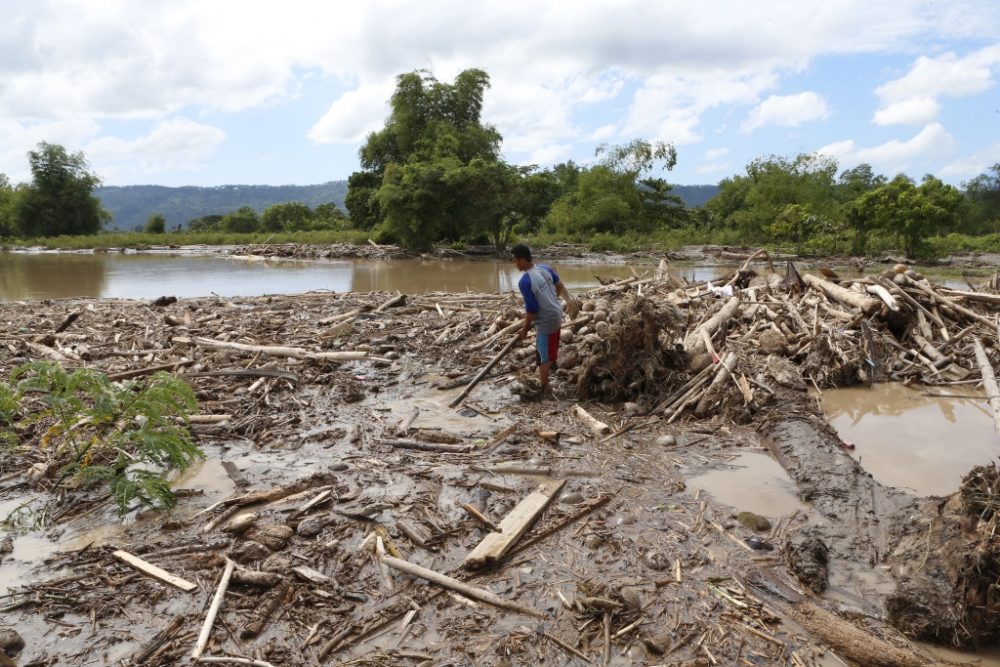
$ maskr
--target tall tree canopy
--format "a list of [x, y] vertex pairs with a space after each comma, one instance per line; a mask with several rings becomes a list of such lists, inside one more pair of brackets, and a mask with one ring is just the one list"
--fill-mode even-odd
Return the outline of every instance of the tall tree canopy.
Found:
[[483, 96], [489, 85], [489, 77], [483, 70], [471, 69], [461, 72], [451, 84], [437, 81], [429, 72], [417, 71], [400, 75], [391, 102], [391, 112], [382, 130], [370, 134], [359, 152], [362, 170], [351, 175], [345, 204], [356, 226], [370, 229], [376, 225], [409, 247], [425, 247], [439, 240], [457, 240], [480, 234], [492, 235], [501, 229], [496, 220], [510, 217], [492, 210], [487, 214], [481, 210], [482, 205], [502, 206], [513, 183], [509, 167], [500, 158], [501, 137], [494, 127], [481, 122]]
[[33, 182], [17, 196], [15, 215], [20, 233], [24, 236], [42, 236], [95, 234], [110, 217], [100, 206], [100, 200], [92, 195], [93, 190], [100, 182], [97, 176], [92, 173], [82, 152], [69, 154], [62, 146], [43, 142], [27, 154]]
[[660, 178], [651, 175], [658, 171], [668, 171], [676, 165], [676, 151], [671, 144], [638, 139], [626, 144], [614, 146], [602, 145], [596, 149], [597, 163], [588, 169], [574, 172], [564, 168], [561, 174], [572, 179], [572, 186], [553, 204], [548, 217], [549, 225], [558, 230], [579, 234], [605, 233], [618, 235], [630, 231], [648, 232], [670, 224], [680, 218], [683, 207], [678, 198], [670, 193], [670, 185]]
[[866, 229], [877, 229], [894, 235], [899, 239], [907, 256], [913, 256], [921, 251], [927, 237], [935, 233], [945, 233], [954, 228], [957, 223], [964, 204], [961, 193], [952, 186], [946, 185], [932, 175], [925, 178], [919, 187], [906, 175], [898, 175], [892, 180], [878, 188], [867, 192], [855, 201], [854, 216], [865, 224]]
[[768, 236], [797, 241], [805, 231], [802, 225], [821, 225], [840, 216], [839, 203], [834, 195], [837, 166], [836, 161], [816, 155], [801, 154], [791, 158], [772, 156], [758, 158], [747, 165], [745, 175], [736, 175], [721, 182], [719, 194], [707, 203], [706, 207], [718, 225], [735, 228], [748, 238], [759, 238]]
[[8, 178], [5, 173], [0, 173], [0, 238], [14, 235], [16, 230], [15, 205], [15, 192], [10, 183]]
[[1000, 162], [992, 165], [988, 171], [963, 184], [969, 204], [969, 213], [967, 217], [967, 226], [963, 231], [973, 234], [992, 233], [1000, 232]]

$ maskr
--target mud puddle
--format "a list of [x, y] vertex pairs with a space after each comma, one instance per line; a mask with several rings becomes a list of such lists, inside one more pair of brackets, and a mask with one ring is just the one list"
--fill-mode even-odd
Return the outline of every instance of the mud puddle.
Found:
[[869, 388], [850, 388], [825, 391], [821, 401], [825, 414], [842, 439], [856, 447], [851, 454], [879, 481], [887, 485], [914, 490], [919, 495], [946, 495], [958, 489], [961, 479], [973, 466], [987, 463], [1000, 455], [1000, 444], [986, 401], [979, 398], [930, 397], [927, 393], [948, 393], [953, 395], [972, 396], [968, 389], [926, 391], [911, 389], [899, 384], [882, 384]]
[[806, 507], [797, 497], [795, 486], [783, 468], [772, 458], [765, 453], [744, 452], [728, 463], [726, 469], [715, 470], [687, 480], [688, 487], [702, 490], [719, 502], [732, 507], [739, 511], [748, 511], [774, 519], [791, 514]]
[[950, 650], [937, 645], [920, 642], [913, 642], [918, 646], [930, 653], [942, 659], [961, 664], [967, 664], [972, 666], [985, 667], [1000, 667], [1000, 647], [990, 647], [976, 653], [969, 653]]

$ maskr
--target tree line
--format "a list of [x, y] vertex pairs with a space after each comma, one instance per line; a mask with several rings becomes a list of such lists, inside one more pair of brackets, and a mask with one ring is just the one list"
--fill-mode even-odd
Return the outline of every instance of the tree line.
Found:
[[[677, 152], [669, 143], [638, 139], [622, 145], [598, 145], [593, 162], [583, 165], [570, 161], [549, 168], [510, 164], [503, 158], [501, 133], [480, 117], [490, 76], [479, 68], [461, 72], [452, 83], [441, 82], [424, 70], [399, 75], [383, 128], [370, 134], [359, 151], [360, 169], [349, 176], [344, 213], [332, 203], [312, 207], [300, 202], [274, 204], [259, 214], [250, 205], [225, 214], [201, 216], [188, 222], [188, 232], [265, 232], [356, 229], [368, 232], [374, 240], [422, 250], [436, 244], [492, 244], [502, 250], [516, 237], [584, 240], [646, 238], [679, 232], [688, 240], [794, 245], [799, 251], [866, 253], [890, 244], [914, 256], [926, 251], [928, 238], [952, 234], [1000, 236], [1000, 162], [958, 189], [929, 174], [918, 182], [903, 173], [887, 179], [865, 164], [841, 171], [835, 159], [811, 154], [760, 157], [747, 164], [743, 172], [720, 181], [718, 194], [699, 207], [687, 208], [663, 176], [677, 164]], [[62, 147], [44, 143], [28, 154], [33, 182], [15, 187], [0, 177], [0, 236], [43, 236], [97, 233], [108, 217], [92, 193], [98, 181], [81, 153], [69, 154]], [[144, 230], [155, 233], [168, 231], [164, 216], [153, 213]]]

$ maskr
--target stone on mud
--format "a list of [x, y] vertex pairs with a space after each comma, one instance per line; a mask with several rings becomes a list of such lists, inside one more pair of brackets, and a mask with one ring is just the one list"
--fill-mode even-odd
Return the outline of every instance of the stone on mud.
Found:
[[743, 511], [737, 515], [737, 519], [742, 525], [751, 530], [758, 532], [765, 532], [771, 530], [771, 523], [767, 517], [747, 511]]
[[273, 551], [279, 551], [283, 549], [294, 533], [293, 529], [288, 526], [279, 524], [266, 524], [255, 527], [246, 534], [247, 538], [264, 545]]
[[17, 656], [25, 647], [25, 642], [18, 632], [12, 628], [0, 628], [0, 650], [8, 656], [13, 657]]
[[229, 554], [230, 558], [240, 564], [247, 564], [263, 560], [271, 555], [271, 551], [265, 546], [259, 542], [247, 540], [239, 543], [230, 549]]
[[328, 521], [327, 517], [323, 515], [317, 515], [301, 520], [296, 528], [296, 532], [299, 536], [306, 537], [313, 537], [319, 534]]

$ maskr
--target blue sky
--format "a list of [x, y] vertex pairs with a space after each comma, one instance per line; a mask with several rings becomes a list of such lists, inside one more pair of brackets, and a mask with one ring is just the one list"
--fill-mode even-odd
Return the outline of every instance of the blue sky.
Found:
[[820, 152], [836, 158], [843, 169], [868, 161], [879, 173], [935, 174], [956, 186], [1000, 161], [1000, 4], [994, 0], [854, 0], [743, 2], [704, 0], [700, 3], [643, 0], [503, 2], [376, 0], [348, 5], [317, 1], [203, 0], [5, 0], [0, 35], [0, 170], [16, 181], [28, 179], [26, 152], [43, 140], [85, 152], [94, 171], [109, 185], [309, 184], [345, 178], [357, 168], [357, 151], [366, 134], [382, 125], [396, 74], [424, 67], [446, 81], [465, 68], [480, 67], [492, 76], [482, 118], [502, 131], [508, 161], [546, 166], [567, 160], [590, 161], [599, 142], [623, 143], [637, 137], [674, 143], [679, 163], [666, 179], [681, 184], [716, 183], [760, 155]]

